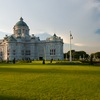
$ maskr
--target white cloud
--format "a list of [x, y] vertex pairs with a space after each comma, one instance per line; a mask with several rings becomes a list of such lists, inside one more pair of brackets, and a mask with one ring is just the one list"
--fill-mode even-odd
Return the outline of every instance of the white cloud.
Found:
[[86, 45], [79, 43], [78, 43], [73, 44], [76, 46], [81, 46], [79, 47], [84, 46]]

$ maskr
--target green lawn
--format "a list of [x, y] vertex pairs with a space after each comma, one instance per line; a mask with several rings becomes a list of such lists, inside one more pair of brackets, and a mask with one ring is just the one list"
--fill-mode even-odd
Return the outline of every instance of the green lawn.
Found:
[[26, 64], [4, 64], [0, 64], [0, 100], [100, 100], [100, 67], [98, 66], [92, 66], [84, 65], [86, 66], [80, 65], [46, 65], [38, 64], [40, 65]]

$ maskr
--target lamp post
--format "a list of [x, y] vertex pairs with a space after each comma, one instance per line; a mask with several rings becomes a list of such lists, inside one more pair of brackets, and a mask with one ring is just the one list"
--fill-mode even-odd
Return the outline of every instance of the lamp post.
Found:
[[71, 33], [71, 30], [70, 32], [70, 63], [72, 61], [72, 57], [71, 48], [72, 50], [71, 43], [71, 39], [73, 39], [73, 37]]

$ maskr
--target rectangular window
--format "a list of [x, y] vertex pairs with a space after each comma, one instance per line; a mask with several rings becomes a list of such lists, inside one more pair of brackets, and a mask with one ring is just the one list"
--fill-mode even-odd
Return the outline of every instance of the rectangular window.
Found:
[[56, 54], [56, 50], [54, 49], [50, 49], [50, 55], [55, 55]]
[[15, 49], [14, 51], [13, 49], [13, 55], [17, 54], [16, 53]]
[[26, 50], [26, 54], [25, 52], [26, 55], [31, 55], [31, 54], [30, 50]]

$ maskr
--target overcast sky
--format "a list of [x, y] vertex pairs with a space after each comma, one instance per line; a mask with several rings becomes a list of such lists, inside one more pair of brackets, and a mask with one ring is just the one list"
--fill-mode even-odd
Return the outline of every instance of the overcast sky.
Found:
[[[73, 44], [72, 48], [76, 50], [84, 50], [88, 53], [97, 52], [95, 51], [100, 51], [100, 0], [0, 0], [0, 32], [14, 33], [13, 32], [13, 26], [18, 22], [20, 17], [22, 16], [24, 19], [24, 20], [28, 25], [30, 29], [30, 34], [35, 33], [33, 34], [43, 33], [47, 33], [52, 35], [55, 33], [59, 36], [60, 36], [64, 39], [64, 43], [69, 43], [69, 33], [71, 30], [73, 37], [72, 44]], [[68, 52], [69, 48], [68, 45], [67, 47], [64, 47], [66, 52], [67, 50]], [[2, 38], [2, 36], [4, 35], [0, 34], [0, 38]]]

